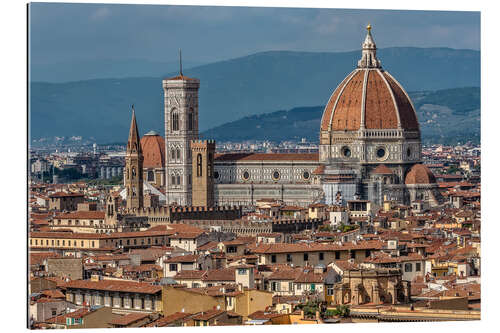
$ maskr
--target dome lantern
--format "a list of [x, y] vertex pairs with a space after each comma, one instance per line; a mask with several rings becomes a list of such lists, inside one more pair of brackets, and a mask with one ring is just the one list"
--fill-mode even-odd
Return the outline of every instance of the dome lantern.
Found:
[[371, 34], [372, 27], [369, 23], [366, 28], [367, 30], [367, 34], [364, 41], [362, 45], [362, 56], [358, 63], [358, 68], [381, 68], [381, 62], [377, 59], [376, 54], [376, 45]]

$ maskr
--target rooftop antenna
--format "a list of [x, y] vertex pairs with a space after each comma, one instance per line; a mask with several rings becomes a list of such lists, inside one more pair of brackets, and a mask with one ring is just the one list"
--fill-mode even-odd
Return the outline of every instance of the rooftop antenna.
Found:
[[181, 49], [179, 49], [179, 54], [180, 70], [180, 76], [183, 76], [182, 69], [182, 56]]

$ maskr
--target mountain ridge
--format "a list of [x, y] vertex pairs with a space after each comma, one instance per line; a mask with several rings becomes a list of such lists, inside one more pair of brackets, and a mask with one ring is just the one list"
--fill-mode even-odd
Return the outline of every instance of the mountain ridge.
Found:
[[[184, 70], [185, 75], [199, 78], [201, 83], [199, 95], [200, 115], [200, 132], [249, 115], [290, 109], [302, 105], [324, 105], [335, 88], [349, 72], [353, 70], [360, 55], [360, 51], [333, 53], [327, 52], [264, 51], [238, 58], [229, 59]], [[136, 78], [100, 79], [61, 83], [30, 82], [30, 89], [30, 134], [33, 139], [54, 136], [76, 136], [95, 137], [99, 142], [122, 141], [126, 136], [130, 119], [130, 105], [135, 103], [141, 134], [151, 130], [163, 133], [163, 94], [161, 77], [140, 77]], [[480, 52], [472, 50], [457, 50], [449, 48], [414, 48], [397, 47], [377, 50], [383, 66], [409, 91], [424, 91], [480, 85]], [[178, 73], [172, 72], [161, 76], [168, 77]]]

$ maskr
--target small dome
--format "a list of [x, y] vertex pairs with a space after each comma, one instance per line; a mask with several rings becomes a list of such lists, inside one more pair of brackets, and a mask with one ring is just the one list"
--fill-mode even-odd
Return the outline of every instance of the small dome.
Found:
[[163, 137], [152, 131], [142, 137], [140, 141], [143, 155], [144, 158], [143, 165], [144, 168], [165, 168], [165, 142]]
[[410, 184], [432, 184], [436, 183], [436, 181], [435, 177], [428, 167], [422, 164], [415, 164], [407, 175], [405, 179], [405, 184], [409, 185]]

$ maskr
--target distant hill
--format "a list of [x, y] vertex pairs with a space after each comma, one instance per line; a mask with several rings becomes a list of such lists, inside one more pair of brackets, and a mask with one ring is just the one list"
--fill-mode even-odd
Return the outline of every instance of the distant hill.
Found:
[[[161, 73], [174, 71], [179, 68], [179, 61], [159, 62], [155, 62], [143, 59], [128, 59], [122, 60], [104, 59], [102, 60], [95, 60], [68, 62], [61, 62], [46, 64], [35, 64], [31, 66], [30, 76], [31, 81], [37, 82], [60, 83], [67, 82], [109, 78], [146, 77], [154, 77]], [[203, 64], [199, 62], [184, 61], [184, 68], [188, 68], [201, 65]]]
[[[361, 52], [323, 53], [275, 51], [255, 54], [235, 59], [213, 63], [185, 70], [183, 74], [201, 79], [200, 96], [200, 131], [205, 130], [252, 115], [272, 112], [276, 110], [287, 110], [302, 105], [324, 105], [339, 82], [354, 68]], [[33, 139], [55, 136], [74, 136], [95, 137], [98, 142], [126, 141], [130, 117], [130, 105], [135, 104], [141, 134], [152, 129], [163, 134], [163, 95], [161, 77], [175, 76], [176, 72], [154, 77], [91, 80], [63, 83], [31, 82], [31, 135]], [[403, 47], [377, 50], [383, 67], [396, 77], [407, 91], [427, 91], [480, 85], [480, 55], [478, 51], [441, 48], [412, 48]], [[312, 134], [317, 136], [317, 126]]]
[[[426, 143], [440, 143], [453, 144], [470, 140], [479, 143], [480, 137], [480, 89], [476, 87], [420, 92], [409, 92], [416, 109], [422, 132], [422, 140]], [[297, 140], [304, 138], [311, 142], [318, 142], [320, 120], [325, 106], [314, 106], [312, 107], [301, 107], [269, 113], [251, 116], [213, 128], [202, 133], [203, 137], [214, 139], [219, 141], [270, 140], [274, 141]]]

